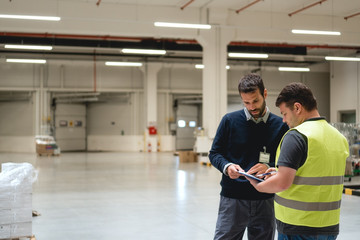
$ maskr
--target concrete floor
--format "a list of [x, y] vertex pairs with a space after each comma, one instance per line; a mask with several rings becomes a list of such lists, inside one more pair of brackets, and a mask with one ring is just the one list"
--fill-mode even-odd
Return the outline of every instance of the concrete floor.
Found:
[[[165, 239], [178, 240], [176, 239], [207, 240], [212, 239], [217, 215], [220, 188], [219, 183], [221, 175], [215, 168], [195, 163], [179, 163], [178, 158], [171, 153], [63, 153], [59, 156], [48, 157], [44, 156], [40, 157], [35, 154], [8, 154], [0, 153], [0, 162], [31, 162], [39, 172], [38, 179], [33, 186], [33, 208], [42, 215], [33, 218], [33, 233], [37, 240], [107, 240], [117, 239], [128, 240], [138, 239], [157, 240]], [[341, 214], [341, 232], [338, 239], [343, 240], [358, 239], [360, 235], [360, 196], [343, 195]], [[360, 179], [352, 177], [352, 184], [360, 183]]]

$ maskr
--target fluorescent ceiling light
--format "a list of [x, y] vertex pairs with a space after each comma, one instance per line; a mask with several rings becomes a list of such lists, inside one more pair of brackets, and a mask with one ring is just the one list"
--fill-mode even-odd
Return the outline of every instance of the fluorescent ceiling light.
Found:
[[324, 35], [341, 35], [341, 33], [336, 31], [324, 31], [308, 30], [300, 30], [294, 29], [293, 28], [292, 33], [297, 34], [307, 34]]
[[[202, 64], [196, 64], [195, 67], [197, 69], [204, 69], [204, 65]], [[226, 69], [230, 69], [230, 66], [228, 65], [226, 65]]]
[[309, 72], [310, 70], [309, 68], [293, 67], [279, 67], [278, 69], [279, 71], [283, 71], [298, 72]]
[[38, 50], [52, 50], [52, 46], [44, 46], [28, 45], [11, 45], [7, 44], [6, 46], [5, 44], [5, 48], [10, 49], [21, 49]]
[[164, 50], [160, 50], [144, 49], [129, 49], [124, 48], [124, 49], [120, 50], [124, 53], [142, 54], [157, 55], [162, 55], [166, 54], [166, 51]]
[[52, 21], [60, 21], [61, 19], [60, 17], [48, 16], [39, 16], [21, 15], [12, 15], [0, 14], [0, 18], [17, 19], [34, 20]]
[[125, 66], [134, 67], [138, 67], [142, 66], [142, 63], [138, 62], [113, 62], [107, 61], [109, 62], [105, 62], [105, 65], [110, 66]]
[[211, 25], [207, 24], [194, 24], [178, 23], [160, 22], [156, 22], [155, 21], [154, 26], [161, 27], [166, 27], [183, 28], [201, 29], [211, 29]]
[[268, 58], [268, 54], [261, 54], [245, 53], [228, 53], [229, 58], [230, 57], [241, 58]]
[[44, 64], [46, 63], [46, 60], [42, 59], [6, 59], [6, 62], [19, 63], [29, 63]]
[[360, 61], [360, 58], [352, 57], [342, 57], [330, 56], [326, 56], [325, 59], [329, 61]]

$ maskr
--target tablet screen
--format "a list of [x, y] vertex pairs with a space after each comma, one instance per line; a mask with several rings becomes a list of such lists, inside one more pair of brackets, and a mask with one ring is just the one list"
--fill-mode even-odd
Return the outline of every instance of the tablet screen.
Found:
[[239, 173], [243, 175], [251, 178], [260, 182], [263, 182], [265, 180], [256, 177], [252, 175], [248, 174], [247, 173], [238, 171]]

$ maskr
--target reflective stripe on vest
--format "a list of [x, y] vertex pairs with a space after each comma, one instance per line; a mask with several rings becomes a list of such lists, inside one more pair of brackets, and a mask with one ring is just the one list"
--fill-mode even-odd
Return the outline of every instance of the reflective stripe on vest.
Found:
[[299, 201], [286, 199], [281, 197], [277, 195], [275, 195], [275, 202], [283, 206], [298, 210], [305, 211], [327, 211], [339, 209], [341, 204], [341, 200], [332, 202], [301, 202]]
[[293, 184], [302, 185], [311, 185], [315, 186], [326, 185], [334, 185], [343, 184], [344, 178], [344, 176], [336, 176], [318, 177], [305, 177], [295, 176], [295, 178], [293, 182]]

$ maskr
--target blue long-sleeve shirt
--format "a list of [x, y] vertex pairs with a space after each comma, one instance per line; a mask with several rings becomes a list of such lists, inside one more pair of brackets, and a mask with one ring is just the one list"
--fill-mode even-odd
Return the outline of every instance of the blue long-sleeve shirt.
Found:
[[239, 164], [243, 170], [247, 171], [259, 162], [260, 152], [264, 152], [264, 146], [266, 149], [266, 153], [270, 153], [269, 165], [274, 167], [276, 150], [279, 143], [284, 133], [288, 130], [288, 126], [282, 122], [282, 118], [274, 114], [270, 113], [266, 123], [262, 122], [256, 123], [250, 120], [248, 121], [245, 114], [244, 109], [224, 115], [219, 125], [209, 156], [211, 162], [213, 166], [223, 173], [221, 183], [222, 189], [220, 194], [226, 197], [239, 199], [258, 200], [270, 198], [273, 194], [260, 193], [243, 177], [236, 179], [231, 179], [222, 172], [226, 164], [230, 163]]

